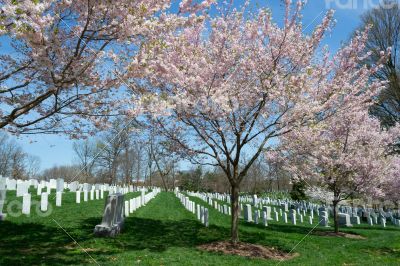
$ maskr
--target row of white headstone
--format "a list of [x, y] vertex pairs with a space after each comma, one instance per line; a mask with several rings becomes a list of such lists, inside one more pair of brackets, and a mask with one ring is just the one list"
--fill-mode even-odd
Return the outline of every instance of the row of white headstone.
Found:
[[[90, 191], [86, 190], [81, 191], [79, 190], [76, 191], [76, 202], [77, 204], [81, 203], [81, 196], [83, 193], [83, 201], [85, 202], [95, 200], [104, 199], [104, 190], [102, 186], [101, 186], [100, 190], [96, 190], [94, 185]], [[31, 211], [31, 202], [32, 202], [30, 193], [23, 194], [22, 207], [22, 214], [29, 215]], [[43, 192], [39, 194], [41, 196], [40, 205], [40, 211], [44, 212], [48, 211], [49, 201], [49, 197], [50, 193]], [[62, 196], [63, 192], [59, 191], [56, 194], [56, 207], [62, 207]], [[120, 191], [124, 194], [129, 193], [128, 188], [121, 188]], [[147, 196], [143, 196], [143, 202], [147, 202], [152, 195], [152, 194]], [[40, 190], [40, 184], [37, 189]], [[142, 189], [143, 193], [146, 190]]]
[[175, 194], [186, 209], [194, 214], [196, 214], [196, 218], [205, 226], [208, 227], [209, 225], [209, 212], [208, 208], [205, 208], [205, 207], [195, 203], [195, 202], [190, 200], [190, 198], [176, 190]]
[[139, 208], [146, 205], [149, 201], [156, 197], [159, 192], [162, 191], [158, 188], [153, 188], [152, 191], [146, 194], [146, 190], [143, 188], [141, 191], [141, 195], [131, 199], [127, 200], [125, 200], [124, 205], [124, 211], [125, 217], [129, 217], [129, 214], [132, 213]]

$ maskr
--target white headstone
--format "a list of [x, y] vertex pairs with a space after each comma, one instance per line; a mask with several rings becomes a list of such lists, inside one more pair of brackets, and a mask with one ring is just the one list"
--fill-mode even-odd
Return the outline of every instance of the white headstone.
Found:
[[144, 206], [145, 204], [145, 191], [146, 190], [142, 189], [141, 194], [141, 205]]
[[88, 200], [88, 191], [86, 190], [83, 191], [84, 195], [84, 202], [87, 202]]
[[198, 204], [197, 205], [197, 219], [200, 220], [201, 220], [200, 211], [201, 206]]
[[27, 182], [21, 181], [23, 182], [18, 182], [17, 185], [16, 195], [17, 197], [21, 197], [28, 193], [29, 186], [28, 182]]
[[130, 201], [126, 200], [125, 203], [124, 209], [125, 215], [125, 217], [129, 217], [130, 208], [129, 205], [130, 205]]
[[64, 188], [64, 180], [62, 178], [58, 178], [56, 181], [56, 192], [63, 192]]
[[42, 193], [41, 196], [41, 211], [46, 212], [48, 209], [48, 195], [50, 194], [46, 193]]
[[[28, 193], [24, 195], [23, 198], [22, 213], [28, 215], [30, 214], [31, 206], [31, 194]], [[1, 209], [0, 211], [1, 213]]]
[[76, 203], [80, 203], [81, 196], [81, 192], [82, 191], [78, 190], [76, 192]]
[[0, 181], [0, 221], [4, 220], [6, 216], [7, 215], [2, 212], [6, 197], [6, 195], [7, 189], [6, 191], [5, 187], [3, 183], [2, 185]]
[[287, 213], [285, 212], [283, 212], [283, 219], [285, 223], [289, 222], [287, 220]]
[[57, 192], [56, 193], [56, 206], [59, 207], [62, 205], [62, 193], [63, 192], [59, 191]]
[[263, 222], [264, 226], [268, 226], [268, 223], [267, 214], [264, 210], [262, 213]]
[[40, 183], [37, 187], [37, 196], [40, 196], [42, 192], [42, 186]]
[[253, 195], [253, 206], [256, 206], [258, 203], [257, 195]]
[[200, 208], [200, 220], [203, 225], [205, 220], [204, 213], [204, 209], [205, 209], [202, 205]]
[[273, 220], [271, 216], [271, 207], [269, 206], [263, 206], [263, 211], [265, 211], [267, 216], [267, 220]]
[[291, 221], [293, 225], [296, 225], [297, 221], [296, 220], [296, 210], [292, 209], [291, 210], [290, 216], [291, 220]]
[[7, 183], [6, 184], [7, 190], [16, 190], [17, 182], [15, 179], [7, 179]]

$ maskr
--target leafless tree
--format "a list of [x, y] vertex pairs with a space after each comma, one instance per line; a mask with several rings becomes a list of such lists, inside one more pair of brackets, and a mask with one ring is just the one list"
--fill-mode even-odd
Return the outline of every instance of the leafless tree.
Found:
[[76, 142], [73, 143], [73, 151], [75, 152], [76, 158], [75, 158], [80, 168], [83, 175], [83, 178], [86, 182], [93, 177], [93, 171], [95, 166], [98, 161], [98, 150], [95, 141], [85, 140], [84, 141], [80, 141]]
[[362, 16], [362, 28], [372, 24], [372, 28], [369, 32], [368, 40], [366, 45], [366, 49], [372, 52], [371, 56], [366, 59], [366, 63], [373, 64], [380, 56], [380, 51], [385, 51], [391, 47], [391, 56], [382, 69], [375, 74], [375, 78], [385, 81], [389, 81], [386, 89], [382, 91], [377, 100], [377, 103], [371, 108], [371, 112], [379, 118], [384, 126], [393, 126], [396, 122], [400, 122], [400, 65], [400, 7], [397, 1], [390, 0], [386, 0], [379, 8], [375, 8], [368, 11]]

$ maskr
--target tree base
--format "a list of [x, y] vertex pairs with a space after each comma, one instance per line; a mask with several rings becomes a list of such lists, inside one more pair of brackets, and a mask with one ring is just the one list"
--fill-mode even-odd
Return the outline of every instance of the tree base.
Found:
[[340, 232], [336, 233], [332, 231], [317, 231], [313, 233], [314, 235], [323, 236], [340, 237], [348, 238], [353, 239], [366, 239], [366, 238], [360, 235], [356, 234]]
[[212, 252], [219, 252], [230, 255], [235, 255], [252, 258], [272, 259], [279, 260], [285, 260], [290, 259], [297, 256], [297, 253], [292, 253], [290, 254], [276, 249], [272, 247], [267, 247], [259, 245], [248, 243], [238, 242], [235, 246], [229, 241], [219, 241], [221, 242], [216, 242], [205, 244], [198, 246], [199, 249]]

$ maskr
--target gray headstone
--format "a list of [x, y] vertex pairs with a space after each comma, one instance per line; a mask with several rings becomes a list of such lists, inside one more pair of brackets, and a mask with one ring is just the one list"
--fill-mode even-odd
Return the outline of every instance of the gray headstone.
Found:
[[0, 189], [0, 221], [4, 220], [6, 216], [6, 214], [2, 213], [3, 208], [6, 198], [6, 189], [4, 188], [5, 189]]
[[112, 194], [107, 197], [103, 214], [102, 223], [96, 226], [94, 230], [94, 234], [98, 236], [114, 237], [121, 232], [124, 222], [124, 212], [123, 214], [124, 206], [124, 194]]
[[346, 213], [338, 213], [338, 217], [339, 225], [345, 226], [348, 227], [352, 227], [351, 221], [350, 219], [350, 215]]
[[251, 208], [252, 209], [250, 204], [245, 204], [244, 207], [244, 218], [246, 222], [252, 222], [252, 212]]
[[351, 223], [353, 224], [360, 225], [360, 217], [358, 216], [354, 216], [350, 218]]

